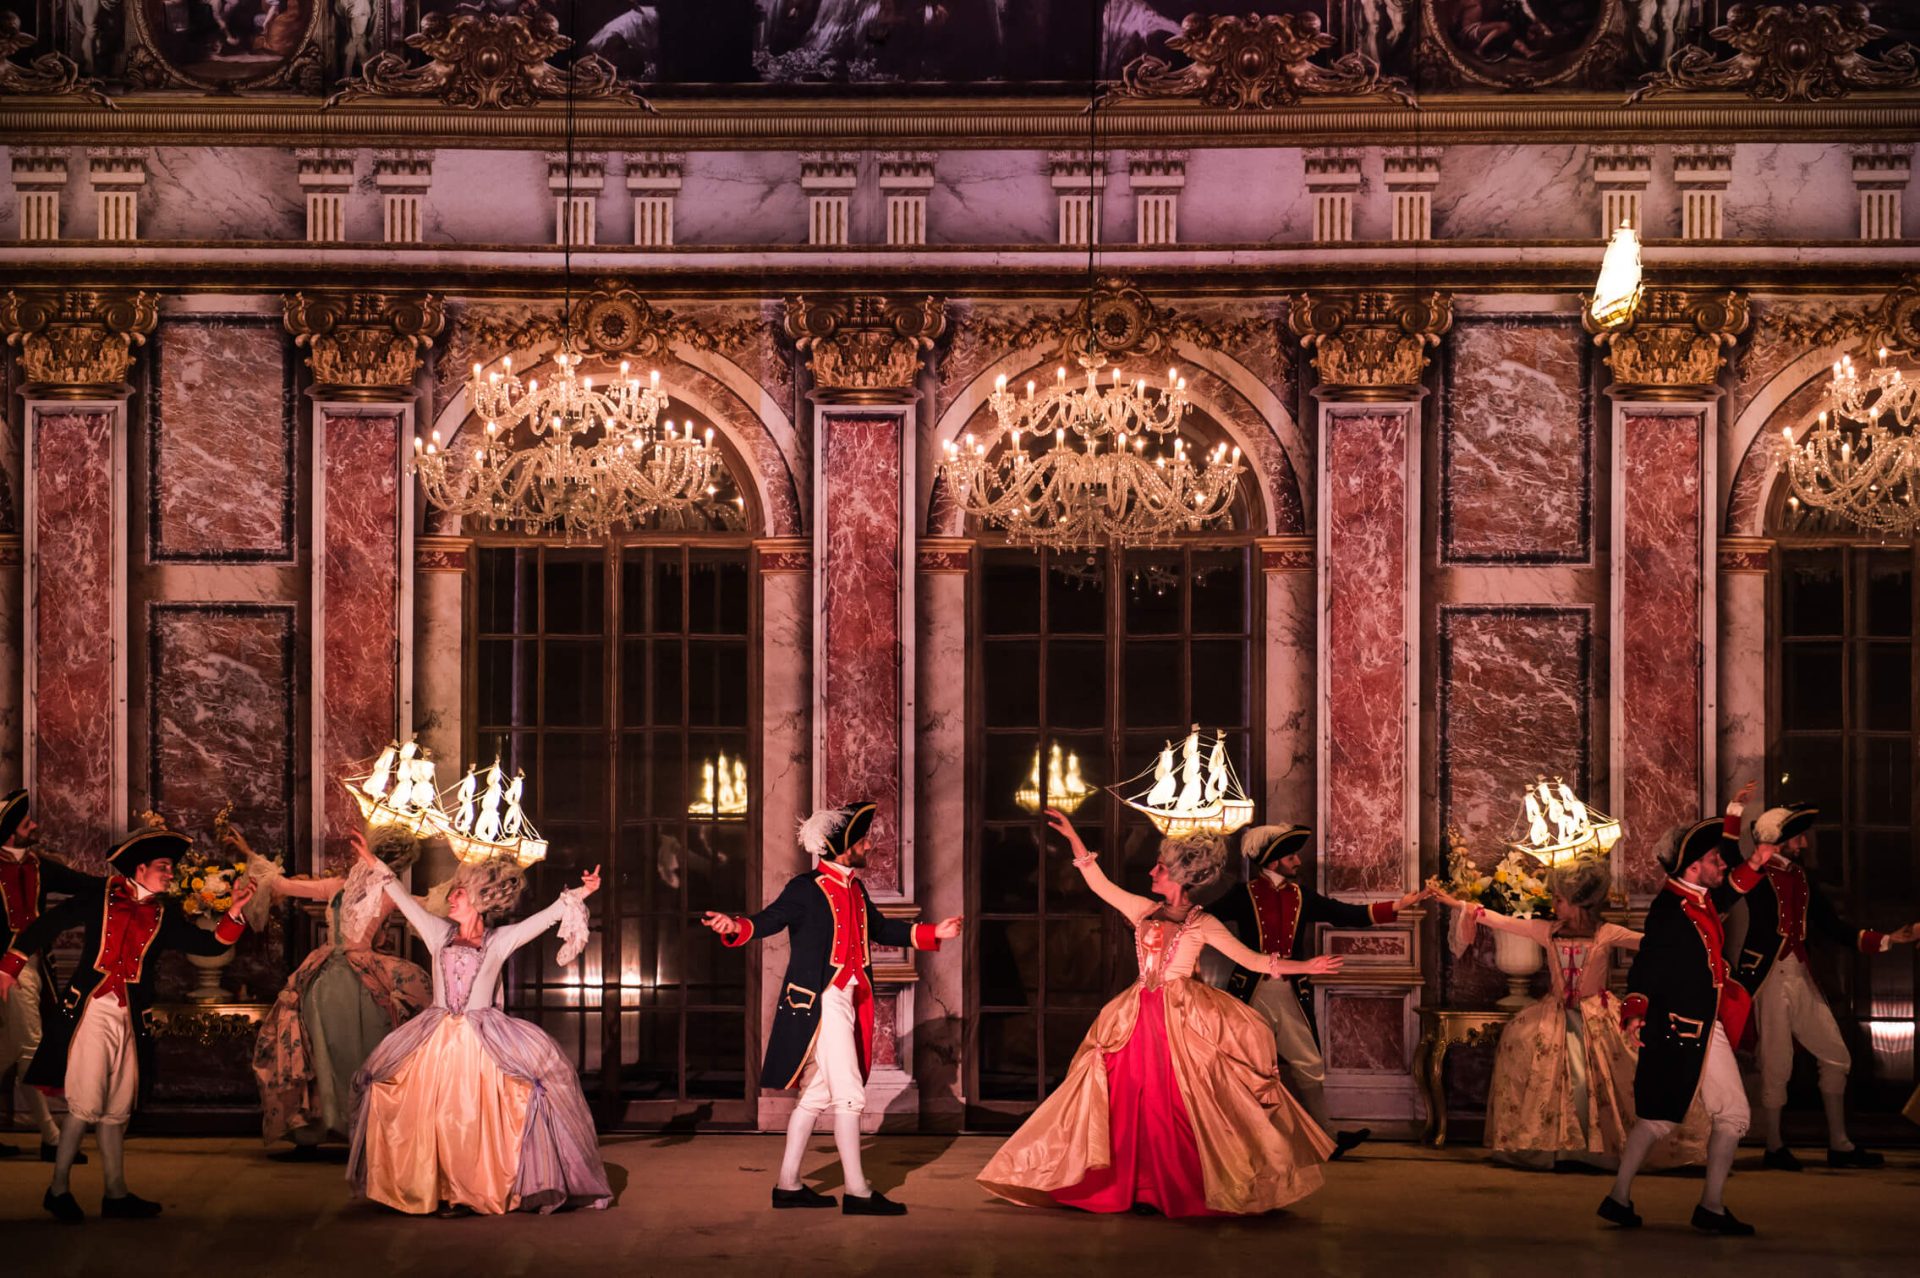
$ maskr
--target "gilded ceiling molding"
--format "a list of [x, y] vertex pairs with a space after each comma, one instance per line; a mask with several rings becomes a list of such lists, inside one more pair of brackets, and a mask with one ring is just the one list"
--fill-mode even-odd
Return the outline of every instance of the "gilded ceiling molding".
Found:
[[1696, 44], [1677, 51], [1662, 70], [1644, 75], [1645, 83], [1628, 95], [1628, 104], [1666, 93], [1741, 90], [1751, 99], [1774, 102], [1811, 102], [1845, 97], [1856, 89], [1908, 90], [1920, 86], [1920, 62], [1912, 45], [1900, 44], [1875, 57], [1860, 53], [1862, 47], [1887, 33], [1873, 22], [1865, 3], [1798, 4], [1735, 5], [1728, 11], [1726, 22], [1708, 32], [1711, 40], [1733, 47], [1733, 55], [1719, 58], [1714, 50]]
[[1412, 107], [1411, 87], [1401, 78], [1383, 75], [1377, 63], [1353, 51], [1343, 54], [1324, 67], [1310, 60], [1336, 43], [1323, 31], [1318, 15], [1311, 14], [1246, 16], [1188, 14], [1179, 35], [1168, 39], [1166, 48], [1191, 60], [1179, 68], [1154, 55], [1142, 55], [1124, 67], [1118, 97], [1143, 99], [1194, 98], [1212, 108], [1261, 111], [1296, 105], [1304, 98], [1330, 96], [1387, 97]]
[[284, 322], [296, 345], [308, 349], [307, 363], [314, 381], [312, 392], [317, 398], [382, 403], [411, 396], [422, 352], [429, 348], [445, 326], [442, 299], [430, 293], [345, 292], [341, 293], [292, 294], [284, 298]]
[[430, 58], [425, 66], [409, 67], [406, 55], [389, 49], [369, 60], [361, 73], [326, 100], [325, 107], [366, 97], [433, 98], [458, 109], [524, 109], [553, 99], [615, 103], [652, 111], [651, 107], [604, 57], [586, 54], [573, 61], [571, 83], [567, 72], [549, 61], [575, 42], [559, 33], [557, 19], [548, 11], [505, 15], [458, 10], [451, 16], [430, 12], [404, 43]]
[[1876, 335], [1881, 344], [1910, 356], [1920, 357], [1920, 276], [1915, 276], [1888, 292], [1875, 314]]
[[126, 394], [135, 348], [142, 345], [157, 325], [159, 296], [149, 292], [59, 291], [10, 291], [0, 298], [0, 332], [5, 332], [7, 344], [19, 350], [24, 393], [34, 397], [78, 399]]
[[0, 95], [78, 96], [113, 110], [115, 104], [103, 93], [100, 80], [81, 75], [79, 65], [59, 52], [46, 52], [24, 65], [14, 61], [13, 56], [35, 44], [35, 36], [23, 34], [19, 14], [0, 11]]
[[1017, 322], [966, 318], [960, 322], [980, 345], [1005, 352], [1050, 345], [1056, 357], [1072, 361], [1089, 341], [1111, 364], [1135, 357], [1155, 358], [1180, 343], [1213, 350], [1238, 348], [1274, 333], [1272, 320], [1252, 316], [1225, 323], [1206, 323], [1155, 302], [1138, 286], [1122, 276], [1106, 276], [1073, 306]]
[[817, 400], [829, 403], [898, 403], [916, 396], [922, 356], [945, 331], [947, 323], [945, 301], [930, 295], [912, 299], [865, 294], [812, 298], [798, 294], [785, 303], [784, 330], [808, 358]]
[[1444, 17], [1454, 17], [1458, 7], [1450, 4], [1446, 15], [1441, 14], [1439, 0], [1420, 0], [1420, 32], [1419, 61], [1424, 75], [1437, 73], [1439, 78], [1454, 85], [1477, 86], [1508, 90], [1533, 90], [1568, 86], [1576, 88], [1592, 82], [1592, 76], [1618, 64], [1626, 55], [1625, 25], [1619, 0], [1590, 0], [1585, 39], [1570, 53], [1535, 66], [1523, 59], [1489, 60], [1476, 55], [1450, 39]]
[[1647, 289], [1629, 324], [1613, 329], [1598, 329], [1583, 310], [1584, 323], [1606, 353], [1606, 362], [1614, 377], [1609, 392], [1622, 400], [1694, 400], [1718, 395], [1717, 382], [1728, 351], [1748, 328], [1750, 313], [1747, 296], [1739, 292], [1712, 293], [1673, 289]]
[[1320, 383], [1315, 393], [1327, 398], [1351, 401], [1397, 401], [1418, 398], [1430, 353], [1453, 325], [1453, 299], [1445, 292], [1418, 293], [1398, 290], [1368, 290], [1336, 294], [1299, 293], [1289, 308], [1288, 325], [1311, 356]]

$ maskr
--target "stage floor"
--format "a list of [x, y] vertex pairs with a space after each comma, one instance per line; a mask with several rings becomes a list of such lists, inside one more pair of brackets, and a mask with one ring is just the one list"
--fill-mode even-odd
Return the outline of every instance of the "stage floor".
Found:
[[[716, 1135], [611, 1137], [604, 1147], [618, 1201], [608, 1212], [447, 1220], [405, 1217], [347, 1198], [341, 1162], [275, 1162], [255, 1141], [147, 1138], [129, 1143], [132, 1188], [167, 1205], [156, 1221], [56, 1226], [38, 1207], [48, 1168], [26, 1156], [0, 1161], [0, 1263], [7, 1273], [155, 1278], [173, 1274], [275, 1274], [359, 1278], [463, 1273], [478, 1278], [705, 1273], [757, 1278], [775, 1274], [1006, 1275], [1348, 1275], [1687, 1275], [1738, 1262], [1757, 1274], [1841, 1276], [1911, 1271], [1920, 1211], [1920, 1149], [1894, 1150], [1883, 1172], [1773, 1174], [1759, 1169], [1757, 1149], [1744, 1150], [1727, 1201], [1762, 1233], [1748, 1242], [1700, 1237], [1686, 1225], [1700, 1182], [1685, 1174], [1643, 1177], [1635, 1198], [1649, 1226], [1629, 1235], [1598, 1225], [1591, 1211], [1610, 1183], [1604, 1176], [1525, 1173], [1488, 1165], [1480, 1151], [1379, 1143], [1328, 1169], [1328, 1185], [1293, 1211], [1255, 1220], [1184, 1222], [1021, 1209], [986, 1198], [972, 1180], [998, 1143], [993, 1137], [870, 1137], [868, 1163], [875, 1184], [912, 1210], [905, 1219], [845, 1219], [836, 1212], [773, 1212], [766, 1207], [778, 1136]], [[830, 1141], [819, 1139], [810, 1162], [818, 1188], [838, 1186]], [[75, 1193], [92, 1215], [101, 1194], [97, 1164], [76, 1170]]]

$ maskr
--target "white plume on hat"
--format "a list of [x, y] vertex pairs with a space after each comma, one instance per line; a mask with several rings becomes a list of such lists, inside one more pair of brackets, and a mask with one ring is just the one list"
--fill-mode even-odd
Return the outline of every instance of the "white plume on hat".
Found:
[[1785, 824], [1795, 813], [1794, 809], [1786, 807], [1775, 807], [1767, 810], [1755, 820], [1753, 829], [1755, 840], [1760, 843], [1775, 844], [1780, 843]]
[[832, 840], [844, 826], [850, 815], [847, 809], [836, 807], [828, 807], [817, 811], [800, 824], [798, 838], [803, 849], [818, 859], [833, 855]]

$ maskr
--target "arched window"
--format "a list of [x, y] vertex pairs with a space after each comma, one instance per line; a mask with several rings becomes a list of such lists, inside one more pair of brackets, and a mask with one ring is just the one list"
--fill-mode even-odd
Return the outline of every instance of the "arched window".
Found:
[[[1857, 925], [1891, 928], [1920, 916], [1920, 678], [1920, 543], [1881, 543], [1817, 511], [1792, 508], [1778, 490], [1769, 510], [1769, 528], [1777, 542], [1771, 592], [1769, 793], [1820, 805], [1812, 877]], [[1830, 987], [1841, 992], [1833, 1008], [1855, 1052], [1851, 1080], [1858, 1104], [1896, 1109], [1912, 1086], [1914, 1067], [1916, 949], [1897, 945], [1884, 955], [1864, 956], [1824, 942], [1810, 948]]]
[[[745, 899], [757, 872], [757, 805], [747, 800], [758, 780], [755, 632], [751, 531], [758, 523], [743, 462], [728, 450], [729, 475], [708, 510], [594, 544], [478, 533], [469, 645], [471, 758], [526, 770], [533, 819], [553, 847], [535, 876], [532, 899], [543, 900], [598, 863], [603, 867], [604, 889], [593, 901], [596, 933], [583, 959], [569, 970], [556, 967], [552, 945], [522, 951], [510, 989], [511, 1009], [553, 1032], [599, 1094], [602, 1116], [617, 1125], [654, 1126], [693, 1112], [714, 1123], [752, 1124], [755, 1114], [747, 972], [698, 921], [705, 902]], [[677, 420], [690, 414], [677, 402], [666, 411]]]
[[[968, 976], [970, 1126], [1011, 1126], [1056, 1087], [1099, 1008], [1135, 977], [1133, 938], [1124, 921], [1090, 891], [1026, 793], [1036, 762], [1044, 779], [1059, 749], [1062, 777], [1074, 767], [1090, 792], [1070, 814], [1109, 875], [1132, 891], [1144, 893], [1159, 836], [1102, 787], [1131, 777], [1194, 724], [1225, 732], [1234, 769], [1251, 789], [1262, 768], [1252, 708], [1260, 703], [1261, 590], [1251, 528], [1258, 527], [1253, 479], [1244, 477], [1227, 526], [1160, 548], [1071, 553], [1013, 548], [992, 532], [981, 532], [972, 644], [977, 702], [970, 714], [974, 785], [968, 912], [973, 957]], [[1211, 443], [1220, 430], [1197, 411], [1193, 434]]]

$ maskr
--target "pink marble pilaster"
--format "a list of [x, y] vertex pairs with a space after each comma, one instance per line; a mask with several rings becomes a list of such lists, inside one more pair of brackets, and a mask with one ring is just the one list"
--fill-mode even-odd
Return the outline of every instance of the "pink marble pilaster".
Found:
[[28, 494], [25, 539], [27, 579], [24, 639], [26, 669], [25, 776], [47, 848], [92, 863], [127, 822], [125, 600], [125, 481], [123, 455], [126, 406], [123, 400], [81, 403], [28, 401], [25, 472]]
[[410, 424], [411, 406], [322, 403], [315, 403], [314, 626], [313, 773], [316, 868], [338, 865], [345, 853], [344, 836], [358, 825], [358, 811], [338, 782], [349, 770], [410, 729], [411, 571], [410, 489], [401, 483], [402, 438]]
[[817, 410], [815, 607], [815, 798], [824, 805], [866, 799], [878, 804], [865, 878], [881, 897], [910, 893], [912, 825], [902, 819], [913, 807], [912, 669], [914, 532], [907, 495], [913, 491], [908, 433], [914, 415], [911, 406], [875, 408], [822, 405]]
[[1673, 826], [1699, 818], [1711, 805], [1716, 690], [1704, 676], [1714, 663], [1713, 530], [1703, 501], [1712, 488], [1711, 405], [1656, 405], [1627, 402], [1615, 405], [1611, 755], [1615, 813], [1624, 823], [1624, 836], [1616, 855], [1616, 876], [1632, 894], [1646, 894], [1657, 888], [1662, 876], [1656, 860], [1662, 838]]
[[1417, 871], [1417, 739], [1416, 735], [1418, 578], [1417, 564], [1419, 404], [1321, 403], [1320, 573], [1319, 875], [1324, 891], [1363, 897], [1397, 897]]

